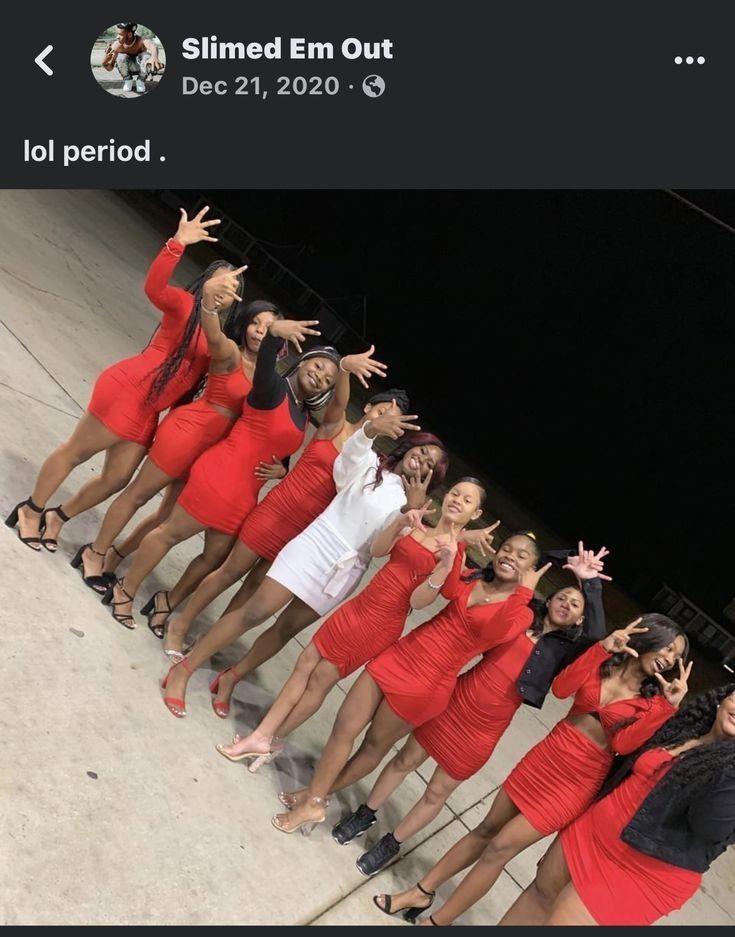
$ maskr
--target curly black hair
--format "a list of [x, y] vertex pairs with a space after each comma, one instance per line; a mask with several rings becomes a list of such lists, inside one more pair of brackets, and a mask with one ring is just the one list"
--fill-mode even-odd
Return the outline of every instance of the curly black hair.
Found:
[[[676, 713], [639, 749], [615, 762], [597, 797], [598, 800], [612, 791], [630, 775], [635, 762], [644, 752], [654, 748], [675, 748], [689, 740], [702, 737], [710, 731], [714, 723], [718, 707], [725, 698], [735, 692], [735, 682], [700, 694]], [[673, 765], [656, 787], [666, 793], [667, 816], [692, 800], [698, 791], [705, 789], [726, 769], [735, 770], [735, 744], [733, 739], [725, 739], [695, 747], [684, 752], [676, 758]]]
[[[194, 296], [194, 302], [181, 339], [179, 345], [171, 355], [154, 370], [155, 376], [145, 403], [152, 405], [159, 398], [174, 375], [181, 366], [190, 344], [195, 341], [201, 328], [201, 305], [203, 286], [207, 279], [218, 270], [223, 268], [234, 269], [231, 264], [225, 261], [219, 260], [209, 265], [204, 271], [186, 290]], [[193, 361], [189, 359], [188, 370], [192, 368]]]
[[[689, 650], [689, 641], [683, 629], [668, 617], [658, 613], [648, 613], [641, 617], [640, 626], [649, 629], [645, 632], [633, 634], [628, 642], [628, 647], [636, 651], [639, 655], [652, 651], [657, 651], [666, 647], [678, 637], [684, 638], [684, 650], [681, 658], [686, 661]], [[609, 677], [615, 670], [631, 662], [631, 656], [624, 651], [613, 655], [600, 666], [600, 675], [602, 679]], [[661, 693], [661, 687], [655, 676], [646, 676], [642, 682], [640, 695], [648, 699]]]

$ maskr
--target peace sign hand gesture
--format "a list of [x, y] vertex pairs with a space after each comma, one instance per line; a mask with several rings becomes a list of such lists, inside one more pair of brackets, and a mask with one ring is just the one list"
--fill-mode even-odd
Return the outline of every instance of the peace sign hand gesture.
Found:
[[406, 493], [407, 501], [409, 509], [414, 509], [426, 501], [429, 487], [434, 470], [430, 470], [422, 481], [418, 469], [409, 479], [403, 478], [404, 489]]
[[457, 525], [451, 521], [449, 533], [437, 539], [437, 548], [434, 552], [438, 562], [450, 571], [452, 569], [457, 552], [458, 546], [458, 534]]
[[202, 290], [202, 295], [206, 309], [212, 306], [216, 310], [223, 306], [228, 306], [234, 301], [243, 301], [238, 292], [240, 286], [239, 277], [247, 269], [247, 265], [238, 268], [215, 274], [206, 281]]
[[680, 657], [678, 661], [679, 675], [668, 682], [659, 672], [654, 674], [662, 688], [662, 692], [667, 701], [675, 708], [679, 707], [688, 690], [688, 679], [692, 669], [694, 661], [690, 661], [685, 667]]
[[571, 570], [579, 580], [598, 578], [607, 581], [612, 581], [611, 577], [602, 573], [604, 566], [603, 559], [611, 552], [603, 546], [596, 554], [591, 550], [586, 550], [581, 539], [578, 543], [578, 555], [568, 557], [567, 563], [561, 568]]
[[551, 567], [553, 563], [549, 562], [542, 567], [538, 569], [529, 568], [519, 573], [519, 584], [535, 592], [538, 583], [541, 579]]
[[186, 246], [198, 243], [202, 241], [217, 242], [217, 238], [209, 236], [209, 228], [221, 223], [219, 219], [203, 221], [204, 217], [209, 210], [209, 206], [205, 206], [194, 218], [190, 220], [185, 210], [181, 207], [179, 225], [173, 239]]
[[307, 336], [318, 336], [322, 333], [310, 327], [320, 324], [318, 320], [306, 320], [302, 321], [292, 320], [275, 320], [269, 327], [269, 332], [274, 336], [285, 340], [291, 342], [294, 346], [298, 354], [302, 354], [302, 347], [301, 343], [305, 341]]
[[[412, 422], [419, 417], [415, 415], [405, 415], [397, 409], [394, 399], [392, 409], [388, 410], [380, 416], [367, 422], [365, 426], [365, 432], [368, 437], [373, 439], [381, 435], [387, 436], [393, 439], [398, 439], [408, 431], [420, 431], [420, 427]], [[424, 499], [414, 506], [420, 506]]]
[[424, 516], [435, 513], [435, 508], [432, 507], [432, 501], [428, 499], [420, 509], [412, 509], [406, 512], [404, 516], [405, 524], [410, 530], [419, 530], [425, 533], [426, 529], [423, 522]]
[[628, 646], [628, 643], [634, 634], [647, 632], [647, 627], [637, 627], [642, 619], [639, 617], [624, 628], [616, 630], [607, 635], [600, 643], [605, 650], [612, 654], [624, 652], [633, 657], [640, 656], [636, 650]]
[[500, 519], [490, 526], [479, 529], [466, 530], [462, 532], [461, 537], [462, 542], [468, 547], [478, 548], [483, 557], [489, 555], [494, 555], [496, 551], [490, 547], [494, 538], [492, 532], [500, 525]]
[[348, 355], [342, 358], [340, 365], [341, 369], [347, 373], [354, 374], [366, 389], [368, 386], [367, 379], [376, 374], [381, 378], [385, 378], [387, 373], [387, 365], [372, 359], [375, 349], [373, 344], [369, 350], [360, 354]]

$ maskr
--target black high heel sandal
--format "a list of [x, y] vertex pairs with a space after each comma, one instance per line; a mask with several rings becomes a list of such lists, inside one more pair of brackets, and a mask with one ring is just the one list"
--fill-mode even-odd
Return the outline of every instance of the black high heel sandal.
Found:
[[[41, 522], [43, 518], [44, 509], [36, 505], [29, 496], [28, 499], [17, 504], [5, 520], [5, 525], [11, 528], [18, 527], [18, 536], [21, 542], [26, 545], [35, 552], [40, 552], [40, 544], [43, 542], [40, 536], [32, 537], [24, 537], [21, 535], [19, 521], [19, 509], [27, 506], [33, 511], [41, 515]], [[38, 548], [31, 545], [33, 544], [39, 544]]]
[[104, 557], [104, 555], [94, 550], [90, 542], [80, 547], [70, 563], [73, 568], [77, 569], [81, 568], [82, 579], [85, 584], [99, 595], [105, 595], [111, 586], [103, 575], [98, 575], [86, 576], [83, 563], [83, 552], [88, 548], [98, 556]]
[[47, 526], [46, 519], [47, 514], [53, 513], [57, 514], [64, 524], [70, 520], [62, 508], [62, 504], [52, 508], [43, 510], [40, 521], [41, 543], [44, 548], [49, 552], [54, 553], [57, 551], [58, 542], [56, 538], [50, 538], [43, 537]]
[[[152, 619], [157, 615], [165, 614], [167, 616], [171, 615], [173, 611], [170, 606], [168, 598], [169, 594], [168, 590], [160, 590], [151, 597], [140, 610], [141, 614], [146, 615], [149, 629], [160, 641], [164, 639], [167, 622], [165, 622], [161, 625], [152, 625]], [[166, 604], [166, 609], [156, 610], [156, 600], [159, 595], [165, 596]]]
[[425, 895], [430, 898], [429, 904], [422, 907], [413, 907], [391, 910], [391, 895], [384, 893], [385, 906], [381, 906], [378, 902], [379, 896], [373, 896], [373, 903], [384, 913], [392, 916], [402, 911], [404, 919], [413, 925], [421, 914], [432, 906], [435, 896], [435, 891], [430, 892], [425, 890], [418, 882], [415, 886]]
[[[137, 626], [135, 620], [131, 614], [123, 615], [119, 614], [114, 610], [118, 606], [135, 600], [128, 594], [123, 585], [123, 579], [119, 579], [115, 584], [110, 585], [102, 599], [102, 604], [111, 607], [111, 612], [114, 619], [128, 629], [133, 631]], [[114, 589], [116, 585], [126, 597], [123, 601], [114, 601]]]

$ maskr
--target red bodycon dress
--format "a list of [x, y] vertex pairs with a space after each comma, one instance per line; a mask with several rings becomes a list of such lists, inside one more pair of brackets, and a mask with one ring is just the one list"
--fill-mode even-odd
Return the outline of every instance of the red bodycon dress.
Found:
[[177, 502], [187, 513], [205, 527], [234, 536], [239, 530], [245, 518], [257, 502], [258, 493], [265, 481], [255, 476], [255, 469], [260, 461], [269, 462], [274, 454], [281, 460], [292, 454], [302, 445], [306, 429], [306, 414], [294, 401], [286, 380], [275, 372], [276, 356], [283, 344], [268, 332], [259, 349], [252, 390], [243, 409], [242, 414], [226, 437], [203, 453], [192, 465], [188, 481]]
[[[661, 695], [648, 699], [640, 697], [615, 701], [605, 706], [600, 705], [601, 685], [600, 666], [611, 656], [598, 642], [561, 672], [552, 685], [553, 694], [562, 699], [575, 694], [574, 703], [566, 718], [560, 721], [547, 736], [527, 753], [504, 782], [503, 789], [530, 824], [543, 835], [558, 831], [578, 817], [592, 802], [608, 772], [615, 754], [629, 754], [650, 738], [677, 710]], [[570, 717], [591, 713], [597, 716], [606, 734], [608, 748], [601, 747], [569, 721]], [[616, 729], [623, 721], [629, 724]]]
[[[409, 534], [394, 543], [389, 560], [358, 595], [343, 605], [327, 618], [312, 639], [322, 657], [337, 665], [341, 679], [381, 653], [399, 639], [410, 611], [410, 597], [419, 584], [434, 571], [437, 562], [435, 554]], [[463, 558], [458, 550], [455, 562], [460, 567]]]
[[[164, 419], [158, 427], [153, 445], [149, 452], [149, 458], [163, 472], [171, 478], [185, 479], [192, 464], [203, 452], [226, 436], [232, 427], [234, 418], [241, 414], [245, 400], [252, 387], [252, 383], [239, 366], [229, 373], [209, 373], [203, 397], [193, 403], [175, 408]], [[215, 409], [215, 405], [227, 410], [234, 415], [230, 419], [223, 413]]]
[[[438, 716], [418, 727], [414, 733], [416, 740], [451, 778], [462, 782], [484, 767], [523, 701], [515, 686], [535, 645], [524, 629], [516, 638], [488, 651], [480, 662], [458, 677], [455, 689], [447, 708]], [[529, 627], [533, 614], [529, 608]]]
[[171, 239], [151, 265], [145, 284], [145, 292], [150, 301], [163, 312], [161, 323], [149, 344], [141, 353], [112, 365], [103, 371], [96, 380], [87, 410], [118, 437], [150, 447], [160, 412], [167, 409], [196, 385], [208, 367], [209, 359], [206, 340], [200, 327], [196, 329], [181, 363], [160, 396], [150, 403], [146, 400], [157, 374], [157, 369], [178, 348], [194, 303], [193, 295], [168, 283], [185, 247]]
[[284, 545], [302, 532], [327, 506], [337, 493], [332, 472], [338, 452], [332, 440], [313, 438], [288, 475], [276, 486], [267, 495], [247, 517], [240, 530], [238, 537], [247, 547], [266, 560], [273, 561]]
[[527, 606], [533, 597], [533, 591], [519, 585], [511, 596], [503, 602], [479, 604], [469, 608], [467, 604], [476, 582], [458, 582], [450, 588], [448, 579], [441, 593], [452, 600], [442, 611], [399, 640], [367, 665], [367, 670], [379, 686], [392, 710], [404, 721], [414, 726], [419, 726], [441, 713], [446, 707], [454, 689], [459, 671], [472, 658], [496, 645], [509, 641], [528, 628], [532, 616]]
[[695, 894], [701, 883], [701, 873], [679, 867], [636, 850], [621, 839], [621, 833], [673, 762], [672, 756], [662, 748], [646, 750], [635, 762], [632, 773], [616, 788], [586, 811], [561, 833], [562, 846], [573, 884], [584, 905], [599, 925], [648, 925], [683, 906]]

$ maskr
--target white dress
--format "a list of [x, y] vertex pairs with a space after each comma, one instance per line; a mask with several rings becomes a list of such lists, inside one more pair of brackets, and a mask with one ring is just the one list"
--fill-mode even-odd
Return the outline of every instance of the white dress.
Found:
[[370, 546], [375, 534], [392, 521], [406, 502], [403, 480], [394, 473], [385, 471], [380, 486], [373, 488], [379, 459], [372, 447], [373, 440], [366, 436], [363, 426], [346, 441], [334, 464], [333, 473], [337, 494], [327, 508], [300, 534], [284, 546], [275, 559], [267, 575], [285, 587], [321, 616], [326, 615], [346, 598], [357, 586], [370, 562]]

